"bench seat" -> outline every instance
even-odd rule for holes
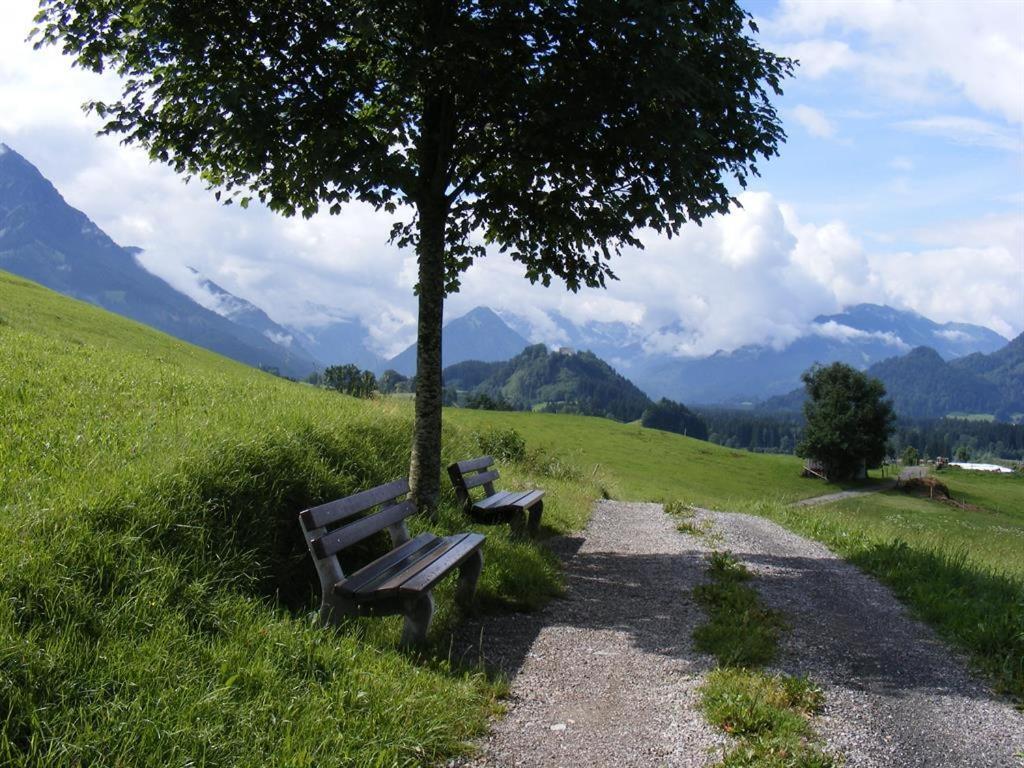
[[[412,501],[401,499],[410,492],[407,478],[305,510],[298,517],[320,579],[322,596],[321,619],[324,624],[336,624],[345,616],[401,614],[405,616],[401,645],[412,646],[425,641],[434,608],[432,589],[446,576],[457,568],[459,577],[456,599],[463,604],[471,602],[483,564],[482,547],[485,537],[476,533],[463,533],[442,537],[426,532],[410,539],[404,520],[416,511]],[[391,537],[392,549],[349,575],[344,574],[338,555],[341,551],[386,529]]]
[[[499,471],[490,469],[494,462],[490,456],[483,456],[453,464],[448,469],[449,476],[466,514],[476,521],[485,524],[508,523],[514,527],[521,527],[524,515],[527,519],[526,527],[530,535],[534,536],[538,533],[543,507],[544,490],[506,491],[496,491],[492,483],[500,477]],[[478,500],[473,500],[472,491],[482,486],[484,496]]]

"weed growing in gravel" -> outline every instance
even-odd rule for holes
[[[700,707],[708,721],[736,738],[737,742],[723,758],[719,768],[833,768],[838,761],[815,744],[809,719],[822,705],[822,691],[807,678],[765,673],[755,668],[772,660],[777,652],[779,636],[785,625],[781,615],[762,606],[756,590],[746,583],[753,577],[750,571],[729,552],[715,551],[709,557],[708,574],[712,580],[695,588],[694,596],[708,614],[708,622],[695,629],[693,634],[697,648],[715,655],[720,666],[710,674],[700,690]]]
[[[676,529],[680,532],[695,536],[703,536],[709,532],[709,526],[698,522],[693,508],[689,505],[679,500],[674,500],[664,504],[664,508],[665,512],[677,520]]]
[[[710,555],[708,573],[712,580],[695,588],[692,595],[708,614],[708,622],[696,628],[693,634],[698,649],[714,655],[720,665],[745,667],[766,664],[776,656],[779,635],[785,624],[780,614],[762,606],[756,590],[744,583],[751,578],[750,572],[728,552],[715,551]]]

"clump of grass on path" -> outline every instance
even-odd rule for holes
[[[678,500],[674,500],[664,504],[664,511],[677,520],[676,529],[680,532],[695,536],[705,536],[709,531],[709,526],[698,522],[695,511],[692,507],[684,502]]]
[[[707,720],[741,741],[727,753],[720,765],[726,768],[745,766],[760,768],[829,768],[836,764],[835,758],[824,752],[813,743],[815,737],[809,720],[822,706],[822,691],[806,678],[770,674],[760,671],[738,668],[720,668],[711,672],[701,690],[701,708]]]
[[[758,668],[772,661],[777,653],[780,634],[787,627],[781,615],[763,606],[757,592],[748,582],[752,577],[750,571],[729,552],[715,551],[709,555],[708,582],[694,588],[694,598],[706,611],[709,620],[695,629],[693,635],[697,649],[714,655],[719,665],[701,686],[699,706],[708,721],[737,739],[718,765],[722,768],[831,768],[837,764],[835,757],[823,751],[818,744],[809,720],[822,706],[822,691],[806,678],[766,673]]]
[[[710,555],[708,573],[710,581],[695,588],[692,595],[708,614],[708,622],[695,629],[693,634],[697,649],[714,655],[720,665],[748,667],[766,664],[773,660],[777,652],[779,635],[785,624],[780,614],[763,607],[755,589],[745,583],[752,577],[746,567],[727,552],[716,551]]]

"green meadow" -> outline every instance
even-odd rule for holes
[[[337,632],[321,629],[314,620],[316,581],[296,523],[299,509],[403,476],[408,468],[411,409],[385,401],[365,402],[271,377],[0,272],[0,738],[0,764],[13,766],[150,765],[426,765],[464,750],[468,739],[482,732],[502,686],[477,670],[456,668],[447,662],[450,632],[457,622],[448,582],[440,589],[431,646],[419,658],[396,650],[401,619],[359,620]],[[480,610],[531,610],[562,590],[557,562],[540,546],[510,539],[506,528],[488,527]],[[553,461],[508,467],[509,480],[549,487],[545,534],[581,528],[598,484]],[[477,434],[451,427],[445,433],[446,460],[479,453]],[[447,496],[435,528],[441,532],[469,528]]]
[[[488,428],[514,428],[522,434],[529,445],[547,448],[566,457],[586,471],[603,476],[608,484],[607,492],[616,498],[661,501],[681,500],[689,504],[716,509],[731,509],[767,498],[791,501],[837,491],[842,488],[799,476],[803,461],[791,455],[758,454],[735,450],[657,430],[643,428],[637,424],[622,424],[598,417],[553,414],[483,411],[451,408],[446,410],[446,417],[450,422],[476,430]]]
[[[450,662],[452,634],[462,617],[452,608],[452,583],[442,584],[430,645],[417,655],[397,650],[401,619],[355,620],[338,630],[324,630],[315,621],[317,582],[295,520],[298,510],[406,475],[411,431],[410,402],[391,398],[362,401],[269,376],[0,271],[0,764],[22,767],[104,765],[312,766],[326,764],[380,766],[433,765],[465,750],[499,708],[503,682]],[[837,490],[799,476],[799,459],[734,451],[679,436],[593,417],[448,409],[444,437],[445,462],[492,450],[511,427],[526,440],[525,456],[502,463],[503,483],[546,488],[543,537],[580,530],[596,497],[655,500],[758,512],[822,540],[889,583],[911,605],[974,656],[1008,690],[1021,694],[1022,593],[1020,477],[1005,481],[949,472],[943,482],[980,510],[964,511],[888,494],[795,511],[784,503]],[[559,564],[541,543],[518,541],[502,526],[479,528],[487,537],[477,611],[533,610],[562,592]],[[471,528],[447,493],[436,522],[413,521],[442,533]],[[975,612],[953,622],[947,612],[964,606]]]

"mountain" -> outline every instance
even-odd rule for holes
[[[544,344],[529,346],[512,359],[502,362],[466,361],[444,369],[444,385],[466,392],[463,401],[481,395],[504,400],[516,407],[603,416],[622,421],[637,420],[652,403],[642,391],[591,352],[549,352]]]
[[[930,347],[947,360],[977,352],[984,353],[995,352],[1004,346],[1008,340],[986,327],[969,324],[950,322],[939,324],[915,312],[895,309],[884,305],[862,304],[848,308],[840,314],[816,317],[814,323],[820,326],[834,324],[843,328],[850,328],[881,340],[889,335],[909,347]]]
[[[1004,400],[1003,409],[1018,413],[1024,412],[1024,332],[1003,348],[988,355],[976,353],[950,362],[951,367],[978,375],[1000,388]]]
[[[869,368],[867,373],[882,381],[900,416],[915,418],[940,418],[954,412],[979,413],[993,413],[1003,406],[1003,397],[998,386],[976,374],[950,365],[932,348],[918,347],[906,355],[879,362]]]
[[[863,304],[848,308],[842,314],[816,316],[807,333],[780,349],[762,345],[751,345],[701,358],[680,358],[663,355],[651,356],[631,370],[633,380],[652,396],[708,404],[732,404],[784,394],[800,386],[800,375],[814,363],[843,362],[863,370],[876,363],[925,344],[947,359],[972,352],[990,353],[1006,344],[1006,339],[988,328],[960,323],[937,323],[916,313],[873,304]]]
[[[290,329],[307,349],[319,360],[327,366],[352,363],[363,369],[378,371],[383,370],[383,359],[368,346],[369,331],[358,319],[336,318],[319,325],[295,327]],[[312,308],[317,315],[331,316],[332,312],[323,307]]]
[[[881,380],[894,403],[898,415],[905,418],[941,418],[955,412],[993,414],[999,421],[1010,421],[1024,411],[1024,333],[991,354],[977,353],[947,362],[935,349],[920,346],[907,354],[877,362],[866,370],[868,374]],[[759,408],[764,411],[800,411],[805,397],[804,389],[798,387],[787,394],[768,399]]]
[[[251,302],[231,293],[216,283],[203,276],[196,269],[188,268],[197,278],[198,284],[211,298],[212,306],[206,307],[239,325],[256,331],[269,340],[289,350],[297,361],[300,361],[311,370],[324,366],[298,342],[296,332],[284,327],[273,320],[260,308]]]
[[[443,332],[442,366],[446,367],[468,360],[488,362],[508,360],[521,352],[529,345],[529,341],[510,327],[490,308],[478,307],[444,325]],[[391,369],[408,376],[416,374],[416,343],[382,365],[382,369]]]
[[[69,206],[49,181],[28,161],[6,145],[0,144],[0,268],[34,281],[59,292],[86,301],[231,358],[255,366],[276,369],[287,375],[303,376],[311,371],[308,360],[264,336],[260,331],[236,323],[198,304],[143,268],[135,257],[140,250],[119,246],[80,211]]]

